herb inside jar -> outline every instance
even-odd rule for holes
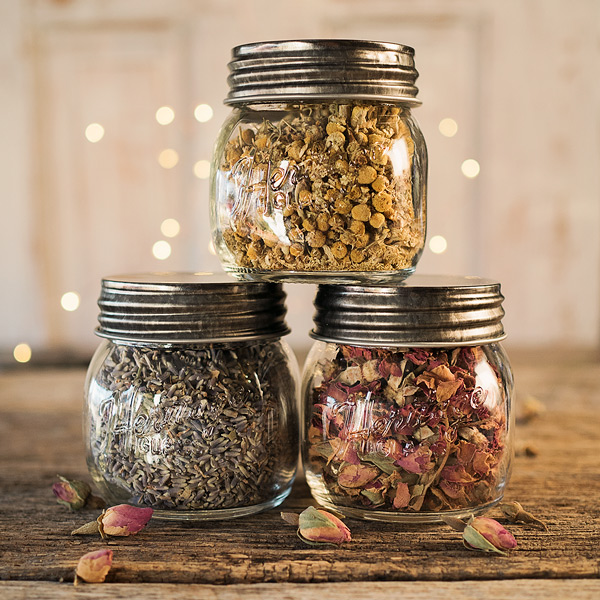
[[[295,471],[297,456],[297,420],[284,403],[296,387],[287,364],[288,359],[278,342],[213,344],[166,349],[120,345],[113,345],[98,374],[89,387],[90,450],[88,460],[92,475],[108,498],[160,509],[222,509],[255,505],[273,499],[290,485]]]
[[[392,512],[433,512],[464,509],[486,505],[501,498],[509,458],[507,448],[507,405],[500,377],[480,346],[449,349],[411,349],[404,351],[329,344],[332,354],[318,364],[309,389],[308,428],[305,441],[305,462],[309,482],[318,496],[335,505]]]
[[[225,203],[227,216],[220,216],[223,242],[238,267],[262,270],[306,271],[394,271],[412,268],[424,243],[425,224],[422,188],[424,184],[424,158],[415,149],[415,134],[409,126],[412,122],[409,110],[390,105],[315,104],[293,107],[276,122],[267,112],[259,125],[242,121],[226,144],[217,175],[220,201]]]

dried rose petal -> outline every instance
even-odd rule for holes
[[[408,485],[403,482],[399,482],[396,489],[396,493],[394,497],[393,504],[394,508],[403,508],[407,507],[410,501],[411,497]]]
[[[456,457],[459,464],[463,465],[467,465],[472,463],[474,457],[478,447],[474,444],[461,440],[458,445],[456,453]]]
[[[463,384],[460,380],[456,381],[441,381],[438,385],[436,389],[436,393],[437,401],[441,403],[451,398],[458,390]]]
[[[330,442],[331,447],[333,450],[330,460],[334,459],[342,462],[346,462],[355,465],[360,465],[360,460],[358,455],[351,442],[337,438],[333,438]]]
[[[362,487],[373,479],[378,476],[379,472],[377,468],[367,465],[359,465],[349,464],[340,470],[338,477],[338,481],[339,485],[349,488],[355,488]]]
[[[58,475],[60,482],[57,482],[52,485],[52,490],[57,499],[58,503],[67,506],[73,510],[77,510],[84,507],[91,492],[90,486],[85,482],[77,480],[70,480]]]
[[[450,482],[461,483],[463,484],[472,483],[476,480],[472,475],[468,473],[462,465],[455,465],[451,466],[447,466],[442,469],[441,474],[442,479],[444,479]]]
[[[116,536],[125,536],[134,535],[144,528],[152,516],[153,512],[153,508],[139,508],[125,504],[121,504],[107,509],[99,518],[98,521],[102,528],[104,534]]]
[[[513,535],[494,519],[483,517],[477,517],[468,522],[463,532],[463,537],[465,544],[469,547],[480,550],[497,552],[503,554],[505,550],[509,550],[516,547],[517,543]]]
[[[91,583],[100,583],[104,581],[112,565],[113,552],[109,549],[102,549],[102,550],[90,552],[82,556],[79,560],[76,570],[76,576],[84,581]]]
[[[431,452],[429,448],[420,444],[414,451],[396,461],[395,464],[401,467],[405,470],[411,473],[417,473],[415,474],[423,473],[431,469],[434,464],[431,459]]]
[[[299,514],[299,536],[305,541],[316,543],[340,544],[344,542],[351,541],[351,534],[349,529],[341,520],[331,513],[321,509],[317,509],[313,507],[309,507]]]
[[[482,475],[487,475],[491,469],[495,461],[493,456],[489,453],[481,451],[477,451],[473,459],[473,470]]]

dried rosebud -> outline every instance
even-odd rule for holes
[[[517,543],[513,535],[494,519],[483,517],[477,517],[471,519],[466,525],[463,532],[463,541],[467,547],[484,551],[501,553],[499,554],[505,554],[505,550],[509,550],[516,547]]]
[[[67,506],[72,510],[78,510],[84,507],[91,492],[90,486],[85,482],[77,480],[69,480],[59,475],[60,482],[57,482],[52,485],[52,490],[57,499],[58,503]]]
[[[153,512],[153,508],[142,508],[131,506],[126,504],[122,504],[106,509],[98,519],[99,528],[102,533],[114,536],[127,536],[136,534],[145,527],[152,516]]]
[[[351,534],[349,529],[341,520],[331,513],[321,509],[317,509],[313,507],[308,507],[299,516],[299,527],[298,532],[300,539],[308,543],[340,544],[351,540]]]
[[[511,522],[518,523],[531,524],[543,530],[547,531],[548,529],[545,523],[538,519],[532,514],[525,510],[519,502],[513,501],[498,505],[498,507],[502,512]]]
[[[102,549],[102,550],[90,552],[81,557],[76,568],[76,576],[75,583],[77,583],[77,578],[89,583],[100,583],[104,581],[112,565],[113,552],[109,549]]]

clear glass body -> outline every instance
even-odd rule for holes
[[[458,516],[481,513],[501,500],[508,479],[512,452],[511,400],[513,380],[508,360],[499,343],[467,347],[429,348],[364,348],[318,341],[308,355],[304,373],[302,453],[305,472],[313,496],[321,504],[350,516],[376,520],[415,522],[438,521],[443,514]]]
[[[180,346],[158,345],[134,345],[105,341],[98,348],[89,367],[85,389],[85,432],[88,468],[103,497],[110,502],[154,507],[156,517],[187,519],[221,519],[247,515],[278,505],[290,492],[298,460],[299,430],[296,400],[298,375],[296,361],[284,341],[261,341]]]
[[[225,269],[239,278],[259,280],[317,281],[335,274],[337,282],[368,282],[402,280],[413,272],[424,245],[426,230],[426,185],[427,157],[424,139],[408,105],[346,101],[342,103],[250,105],[235,109],[223,127],[216,145],[211,177],[211,216],[214,245]]]

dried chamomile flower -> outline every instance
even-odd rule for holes
[[[236,267],[288,271],[333,271],[344,270],[381,271],[405,269],[412,266],[424,242],[425,219],[421,204],[420,184],[413,175],[421,167],[410,127],[404,122],[410,115],[400,116],[400,108],[378,103],[359,105],[327,103],[289,107],[286,117],[277,121],[266,120],[260,125],[242,122],[226,143],[219,166],[219,174],[227,199],[228,211],[221,224],[223,241],[233,258]],[[395,155],[404,157],[402,161],[392,160]]]

